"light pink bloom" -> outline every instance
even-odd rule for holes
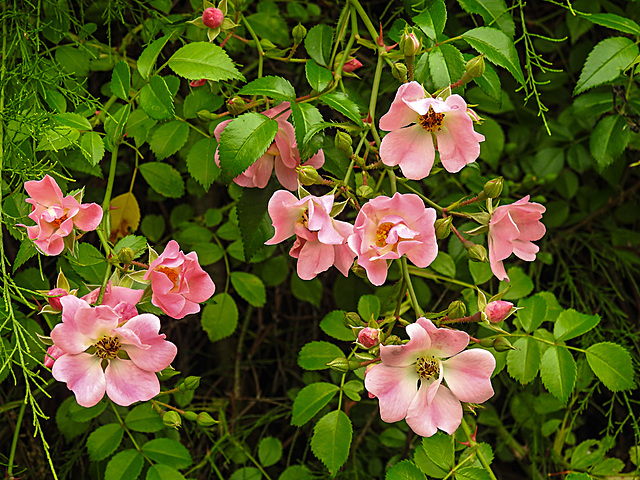
[[[417,322],[406,327],[410,341],[403,345],[381,346],[380,353],[382,363],[375,365],[365,376],[365,388],[379,399],[381,420],[391,423],[405,419],[410,428],[417,434],[426,437],[434,435],[438,428],[452,435],[460,424],[463,413],[461,402],[482,403],[494,395],[490,379],[495,367],[495,360],[492,354],[485,350],[479,349],[464,350],[469,342],[469,335],[462,331],[438,328],[428,319],[419,318]]]
[[[88,204],[81,204],[72,196],[63,196],[60,188],[51,176],[47,175],[40,181],[27,181],[24,186],[30,197],[25,201],[33,205],[29,218],[37,223],[33,226],[27,226],[28,237],[33,241],[40,251],[47,255],[58,255],[64,250],[64,238],[72,233],[74,226],[84,231],[90,231],[96,229],[102,219],[103,212],[100,206],[94,203]]]
[[[274,169],[278,180],[282,186],[289,190],[296,190],[298,186],[298,173],[296,169],[300,164],[300,158],[295,137],[294,126],[287,120],[291,114],[289,107],[289,102],[284,102],[279,105],[262,113],[270,118],[275,118],[278,124],[278,130],[274,140],[265,153],[259,158],[244,172],[234,179],[235,183],[241,186],[252,188],[264,188],[268,183]],[[302,165],[310,165],[317,169],[324,165],[324,152],[320,150]],[[214,130],[214,134],[218,143],[225,127],[231,120],[219,123]],[[219,166],[219,157],[218,150],[216,150],[215,161]]]
[[[449,172],[454,173],[460,171],[465,165],[473,162],[478,158],[480,151],[479,142],[484,141],[484,136],[475,132],[473,128],[473,122],[467,112],[467,104],[459,94],[450,95],[445,101],[427,96],[422,86],[415,81],[401,85],[389,110],[380,120],[380,128],[390,132],[383,138],[380,149],[381,160],[385,165],[392,166],[398,165],[406,178],[420,180],[429,175],[435,158],[436,143],[443,167]]]
[[[347,73],[351,73],[362,66],[362,64],[357,58],[353,58],[343,64],[343,71]]]
[[[506,319],[515,309],[513,303],[505,301],[500,300],[498,301],[494,301],[487,304],[484,309],[484,312],[488,320],[492,323],[498,323]]]
[[[196,252],[184,254],[175,240],[170,240],[161,255],[150,264],[148,271],[144,274],[144,280],[151,279],[152,294],[152,304],[162,309],[164,313],[176,319],[180,319],[189,314],[200,312],[200,303],[209,299],[215,291],[215,286],[211,278],[200,266]]]
[[[380,341],[379,337],[380,333],[380,329],[368,327],[364,327],[358,334],[357,343],[364,348],[369,349],[377,345]]]
[[[493,211],[489,225],[488,240],[490,265],[493,273],[500,280],[510,281],[502,262],[513,253],[522,260],[531,261],[535,260],[539,247],[531,242],[541,239],[547,230],[540,220],[546,209],[543,205],[529,202],[529,195],[511,204],[500,206]]]
[[[354,232],[348,239],[348,244],[358,257],[358,264],[365,269],[370,282],[377,286],[382,285],[386,279],[388,266],[387,260],[397,259],[404,255],[415,265],[422,268],[427,267],[437,256],[437,244],[434,226],[437,212],[432,208],[426,208],[423,202],[417,195],[396,193],[393,197],[379,196],[366,203],[359,212],[354,227]]]
[[[330,215],[333,205],[334,197],[330,195],[319,197],[309,195],[299,200],[291,193],[282,189],[273,194],[269,202],[268,211],[275,229],[275,235],[264,244],[271,245],[279,243],[294,235],[298,236],[290,252],[291,257],[298,258],[297,269],[298,276],[304,280],[310,280],[333,265],[344,275],[347,276],[355,255],[346,243],[348,237],[354,231],[351,224],[333,219]]]
[[[160,324],[159,318],[151,314],[140,314],[125,321],[112,307],[105,305],[91,307],[86,301],[70,295],[62,298],[62,323],[55,326],[50,334],[55,346],[62,351],[53,364],[52,373],[56,380],[67,383],[68,388],[74,392],[78,404],[89,408],[100,401],[105,393],[117,404],[127,406],[137,401],[147,401],[159,393],[160,387],[156,373],[168,367],[177,353],[176,345],[165,340],[165,334],[159,334]]]

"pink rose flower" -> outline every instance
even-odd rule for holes
[[[358,264],[367,271],[367,275],[372,284],[379,286],[385,282],[388,268],[387,260],[397,259],[404,255],[415,265],[422,268],[426,267],[435,259],[438,250],[434,226],[436,215],[435,209],[425,207],[424,203],[417,195],[396,193],[393,197],[379,196],[366,203],[357,215],[353,233],[348,239],[348,244],[358,257]]]
[[[484,136],[475,132],[473,128],[473,122],[467,112],[467,105],[463,98],[456,94],[448,96],[445,101],[427,96],[422,86],[414,81],[402,85],[398,90],[390,109],[380,120],[380,128],[390,132],[383,138],[380,149],[380,156],[383,163],[389,166],[399,166],[406,178],[420,180],[429,175],[435,158],[435,142],[443,167],[449,172],[454,173],[460,171],[465,165],[473,162],[478,158],[480,151],[479,142],[484,141]]]
[[[47,255],[59,255],[64,249],[64,238],[72,233],[74,226],[84,231],[90,231],[96,229],[101,222],[103,213],[101,207],[95,203],[87,204],[81,204],[72,196],[63,196],[60,188],[51,176],[47,175],[40,181],[27,181],[24,186],[30,197],[25,201],[33,205],[29,218],[37,223],[33,226],[27,226],[28,237],[33,241],[40,251]]]
[[[512,313],[516,310],[512,302],[505,301],[499,300],[501,301],[494,301],[487,304],[484,309],[484,312],[489,322],[494,323],[498,323],[504,320]]]
[[[294,126],[287,120],[291,113],[288,102],[284,102],[279,105],[262,113],[270,118],[275,118],[278,124],[278,131],[273,142],[266,152],[259,158],[244,172],[234,179],[235,183],[241,186],[252,188],[264,188],[268,183],[274,169],[278,180],[283,187],[292,191],[298,189],[298,173],[296,168],[300,166],[300,158],[295,137]],[[309,165],[317,169],[324,165],[324,152],[320,150],[302,165]],[[214,130],[214,134],[218,143],[225,127],[231,120],[219,123]],[[216,149],[215,160],[219,166],[219,153]]]
[[[175,319],[180,319],[189,314],[200,312],[200,303],[209,299],[215,293],[215,286],[211,278],[200,266],[196,252],[184,254],[175,240],[170,240],[161,255],[151,263],[143,278],[146,280],[151,279],[152,295],[152,304],[160,308],[165,313]]]
[[[469,335],[462,331],[436,327],[429,319],[419,318],[417,322],[406,327],[410,341],[403,345],[380,346],[381,363],[376,365],[367,372],[365,379],[365,388],[379,400],[381,420],[390,423],[405,419],[410,428],[417,434],[426,437],[434,435],[438,428],[452,435],[460,424],[463,414],[461,402],[482,403],[494,395],[490,379],[496,363],[492,354],[485,350],[479,349],[464,350],[469,342]]]
[[[333,219],[330,215],[333,205],[334,197],[330,195],[319,197],[309,195],[299,200],[291,193],[282,189],[273,194],[269,202],[268,211],[275,229],[275,235],[264,244],[271,245],[279,243],[294,235],[297,237],[289,255],[298,259],[297,268],[298,276],[304,280],[310,280],[333,265],[347,277],[355,256],[346,242],[353,229],[351,224]]]
[[[105,305],[91,307],[86,301],[70,295],[62,298],[62,323],[55,326],[51,333],[54,346],[62,352],[53,362],[52,373],[54,378],[67,384],[68,388],[74,392],[78,404],[89,408],[100,401],[105,393],[118,405],[127,406],[137,401],[148,401],[161,391],[156,373],[168,367],[177,353],[176,345],[165,340],[165,334],[159,334],[160,324],[159,318],[151,314],[140,314],[125,321],[112,307]]]
[[[510,281],[503,264],[503,260],[507,258],[513,253],[522,260],[534,261],[540,248],[531,242],[541,239],[547,230],[540,220],[546,209],[543,205],[529,202],[529,195],[511,204],[500,206],[493,211],[489,225],[488,240],[490,265],[493,273],[500,280]]]

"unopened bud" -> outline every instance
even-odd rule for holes
[[[217,28],[221,26],[224,20],[224,13],[218,8],[213,7],[209,7],[204,10],[202,16],[202,20],[204,25],[209,28]]]
[[[365,269],[357,263],[357,259],[355,260],[353,266],[352,264],[351,270],[354,274],[360,278],[367,278],[367,274]]]
[[[183,416],[184,416],[184,418],[190,421],[196,421],[198,415],[196,412],[190,411],[186,411]]]
[[[466,63],[465,68],[466,72],[468,73],[470,77],[475,78],[480,77],[484,74],[485,66],[484,55],[480,55],[471,59]]]
[[[516,348],[511,345],[511,344],[506,338],[502,337],[497,337],[494,341],[492,347],[498,352],[505,352],[511,350],[515,350]]]
[[[305,165],[298,168],[298,179],[300,183],[305,186],[308,186],[317,184],[322,183],[322,179],[315,168],[310,165]]]
[[[292,31],[292,36],[295,44],[299,44],[298,45],[302,43],[307,34],[307,30],[303,25],[299,24],[293,28]]]
[[[362,185],[357,189],[356,194],[360,197],[368,199],[373,198],[374,192],[373,188],[367,185]]]
[[[478,342],[480,345],[486,348],[493,347],[494,341],[494,339],[492,338],[483,338]]]
[[[118,253],[118,261],[123,264],[127,265],[131,263],[134,259],[135,255],[133,250],[131,248],[127,247],[123,247]]]
[[[207,121],[211,121],[217,119],[218,117],[217,115],[210,112],[206,110],[200,110],[196,114],[199,119],[206,122]]]
[[[503,177],[500,177],[487,181],[482,189],[488,198],[496,198],[500,196],[502,192],[504,182]]]
[[[197,416],[196,421],[198,426],[203,427],[208,427],[217,423],[219,423],[213,419],[209,413],[205,412],[200,412]]]
[[[326,364],[331,369],[340,373],[345,373],[351,370],[355,370],[360,367],[360,363],[356,361],[352,360],[348,360],[347,358],[343,357],[339,357]]]
[[[364,323],[358,313],[354,312],[345,312],[343,321],[346,327],[361,327],[365,324]]]
[[[447,316],[452,320],[458,319],[464,317],[466,313],[466,307],[463,301],[457,300],[450,303],[447,310]]]
[[[182,423],[182,419],[180,415],[175,411],[166,411],[162,416],[162,421],[165,426],[172,428],[178,429]]]
[[[434,226],[437,239],[443,239],[447,238],[451,231],[451,225],[454,218],[450,216],[445,218],[437,219]]]
[[[402,341],[398,336],[394,335],[389,335],[384,343],[386,345],[402,345]]]
[[[488,303],[484,309],[484,312],[489,322],[494,323],[498,323],[504,320],[515,311],[515,308],[511,302],[499,300]]]
[[[205,85],[207,80],[205,79],[201,79],[199,80],[194,80],[189,83],[190,86],[193,87],[199,87]]]
[[[485,263],[488,259],[486,250],[484,246],[476,244],[474,244],[467,249],[468,258],[472,261]]]
[[[44,362],[44,366],[48,368],[52,368],[55,361],[61,356],[67,352],[55,345],[50,345],[46,352]]]
[[[350,58],[345,62],[343,66],[343,72],[350,73],[363,66],[361,62],[356,58]]]
[[[235,96],[227,101],[227,109],[232,115],[236,115],[242,112],[245,108],[246,102],[240,97]]]
[[[62,306],[60,300],[63,297],[68,295],[69,293],[65,290],[61,288],[55,288],[46,293],[47,300],[50,306],[55,310],[59,312],[62,311]]]
[[[404,63],[400,62],[396,62],[395,64],[394,62],[392,69],[392,73],[393,77],[400,81],[404,83],[407,81],[407,71],[408,71],[407,67]]]
[[[201,378],[202,377],[196,376],[187,376],[182,383],[182,385],[184,385],[185,390],[195,390],[198,388]]]
[[[409,33],[405,32],[399,43],[400,52],[401,51],[405,57],[415,57],[420,48],[420,43],[416,37],[414,33]]]
[[[260,44],[263,50],[264,51],[268,51],[276,48],[276,47],[272,42],[267,39],[264,39],[264,38],[260,40]]]
[[[377,345],[379,342],[380,329],[368,327],[364,327],[358,334],[357,343],[364,348],[369,349]]]
[[[338,130],[335,137],[334,142],[336,148],[349,156],[353,155],[352,141],[352,137],[348,134],[342,130]]]

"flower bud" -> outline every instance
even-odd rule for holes
[[[184,418],[190,421],[196,421],[198,416],[199,415],[195,413],[197,412],[190,411],[186,411],[183,416],[184,416]]]
[[[358,336],[357,343],[364,348],[369,349],[379,344],[380,329],[368,327],[364,327],[359,333]]]
[[[334,141],[335,147],[349,156],[353,155],[352,140],[351,136],[345,132],[341,130],[337,130],[337,132]]]
[[[484,246],[476,244],[474,244],[467,249],[468,258],[472,261],[479,262],[486,262],[488,259],[486,250]]]
[[[400,81],[404,83],[407,82],[407,70],[408,72],[407,66],[403,63],[399,62],[395,62],[392,68],[392,73],[393,77]]]
[[[487,337],[489,338],[484,338],[480,339],[479,344],[484,347],[486,348],[493,347],[494,342],[494,338],[493,338]]]
[[[343,321],[346,327],[361,327],[365,324],[364,323],[358,313],[354,312],[345,312],[344,315]]]
[[[68,295],[69,293],[65,290],[61,288],[55,288],[46,293],[47,300],[49,304],[55,311],[60,312],[62,311],[62,306],[60,300],[63,297]]]
[[[357,263],[357,258],[351,268],[351,270],[354,274],[360,278],[367,278],[366,270],[361,266]]]
[[[236,115],[242,112],[245,108],[245,100],[240,97],[235,96],[227,101],[227,109],[232,115]]]
[[[206,122],[207,121],[211,121],[216,119],[219,117],[215,114],[212,114],[212,113],[204,109],[197,112],[197,117],[201,120]]]
[[[452,320],[458,319],[464,317],[466,313],[466,307],[463,301],[457,300],[450,303],[447,310],[447,316]]]
[[[485,66],[484,55],[480,55],[471,59],[466,63],[465,68],[466,72],[468,73],[470,77],[475,78],[480,77],[484,74]]]
[[[350,58],[343,66],[343,72],[350,73],[363,66],[361,62],[356,58]]]
[[[496,198],[500,196],[502,192],[503,188],[503,177],[499,177],[486,182],[483,188],[483,191],[488,198]]]
[[[193,87],[199,87],[205,85],[207,80],[205,79],[201,79],[199,80],[194,80],[189,83],[190,86]]]
[[[515,350],[516,348],[511,345],[511,344],[506,338],[502,337],[498,337],[494,340],[493,344],[493,348],[498,352],[505,352],[511,350]]]
[[[182,419],[180,415],[175,411],[166,411],[162,416],[162,420],[163,424],[167,427],[178,429],[182,423]]]
[[[451,225],[454,218],[450,216],[441,219],[437,219],[434,224],[436,237],[438,239],[443,239],[447,238],[450,233],[451,229]]]
[[[267,39],[261,39],[260,42],[261,48],[262,46],[263,51],[268,51],[276,48],[276,47],[272,42]]]
[[[307,34],[307,30],[303,25],[299,24],[293,28],[292,31],[292,35],[294,42],[294,43],[298,45],[302,43]]]
[[[223,22],[224,18],[224,13],[218,8],[213,7],[209,7],[204,10],[202,15],[202,19],[203,23],[206,27],[215,29],[221,26]]]
[[[415,57],[420,48],[420,43],[413,32],[409,34],[410,33],[405,32],[399,43],[400,52],[401,51],[405,57]]]
[[[55,345],[49,346],[45,355],[44,366],[48,368],[52,368],[55,361],[58,358],[66,352],[60,348]]]
[[[389,335],[384,343],[386,345],[402,345],[402,341],[398,336],[394,335]]]
[[[118,253],[117,257],[119,262],[126,265],[131,264],[131,263],[134,259],[135,255],[134,251],[131,248],[127,247],[123,247]]]
[[[200,381],[201,377],[197,376],[187,376],[182,383],[185,387],[185,390],[195,390],[198,388]]]
[[[350,369],[350,362],[347,358],[343,357],[338,357],[331,361],[326,364],[331,369],[340,373],[347,373]]]
[[[499,300],[488,303],[484,309],[487,320],[492,323],[498,323],[504,320],[515,311],[513,303],[506,301]]]
[[[308,186],[317,184],[322,183],[322,179],[315,168],[310,165],[305,165],[298,168],[298,179],[300,183],[305,186]]]
[[[210,414],[206,412],[200,412],[197,416],[196,421],[198,426],[203,427],[208,427],[217,423],[219,423],[210,416]]]
[[[374,192],[373,188],[367,185],[360,185],[362,186],[358,187],[356,192],[357,196],[368,199],[373,198]]]

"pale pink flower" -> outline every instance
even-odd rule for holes
[[[492,323],[498,323],[504,320],[512,313],[516,310],[512,302],[504,301],[500,300],[498,301],[494,301],[489,303],[485,306],[484,310],[487,320]]]
[[[377,286],[382,285],[386,279],[388,266],[387,260],[397,259],[405,255],[415,265],[422,268],[426,267],[435,259],[438,250],[434,226],[437,212],[432,208],[426,208],[423,202],[417,195],[396,193],[393,197],[379,196],[366,203],[359,212],[354,227],[354,232],[348,239],[348,244],[358,257],[358,265],[364,268],[371,283]]]
[[[144,276],[145,280],[151,279],[152,294],[152,304],[160,308],[165,313],[175,319],[180,319],[189,314],[200,312],[200,303],[209,299],[215,293],[215,285],[210,277],[199,264],[197,255],[194,251],[185,255],[175,240],[170,240],[161,255],[151,263],[148,270]]]
[[[406,178],[420,180],[429,175],[435,159],[435,149],[437,148],[443,167],[449,172],[454,173],[459,171],[466,165],[473,162],[478,158],[480,151],[479,142],[484,141],[484,136],[475,132],[473,128],[473,122],[467,111],[467,104],[459,94],[450,95],[445,101],[428,96],[421,85],[414,81],[402,85],[398,90],[390,109],[380,120],[380,129],[390,131],[383,139],[380,148],[380,156],[383,163],[388,166],[399,166]]]
[[[547,230],[540,220],[546,209],[543,205],[529,202],[529,195],[511,204],[500,206],[493,211],[489,225],[488,240],[490,265],[493,273],[500,280],[510,281],[502,262],[513,253],[522,260],[529,261],[534,261],[540,248],[531,242],[541,239]]]
[[[273,194],[269,202],[268,211],[275,229],[275,235],[265,243],[270,246],[279,243],[294,235],[297,237],[289,255],[298,259],[297,268],[298,276],[304,280],[309,280],[334,265],[343,275],[347,276],[355,255],[346,243],[347,239],[353,231],[353,226],[348,223],[333,219],[330,215],[333,207],[334,196],[330,195],[319,197],[309,195],[299,200],[291,193],[282,189]]]
[[[300,166],[300,158],[295,137],[294,126],[287,120],[291,114],[289,107],[289,102],[284,102],[279,105],[261,113],[270,118],[275,118],[278,124],[278,130],[274,140],[265,153],[259,158],[244,172],[235,178],[234,182],[240,186],[252,188],[264,188],[268,183],[274,169],[277,178],[281,185],[289,190],[296,190],[298,186],[298,173],[296,168]],[[324,152],[320,150],[302,165],[309,165],[317,169],[324,165]],[[219,143],[222,132],[231,120],[221,122],[215,127],[214,134]],[[219,153],[216,149],[215,160],[219,166]]]
[[[24,186],[30,197],[25,200],[33,206],[29,218],[37,223],[33,226],[27,226],[28,237],[33,241],[40,251],[47,255],[58,255],[64,250],[64,238],[72,233],[74,226],[86,232],[96,229],[102,219],[103,212],[100,206],[94,203],[88,204],[81,204],[72,196],[63,196],[61,189],[50,175],[46,175],[41,181],[27,181]]]
[[[405,419],[409,427],[418,435],[428,437],[434,435],[438,428],[452,435],[461,423],[463,412],[461,402],[481,403],[492,397],[494,393],[490,379],[496,364],[493,355],[486,350],[474,349],[464,351],[470,339],[466,332],[436,327],[429,319],[419,318],[417,322],[406,327],[410,341],[403,345],[380,346],[380,355],[382,362],[369,370],[365,377],[365,388],[379,400],[381,420],[390,423]]]
[[[112,307],[105,305],[91,307],[86,301],[70,295],[62,298],[62,323],[55,326],[50,334],[55,346],[62,351],[53,364],[52,373],[56,380],[67,383],[68,388],[74,392],[78,404],[89,408],[100,401],[105,393],[118,405],[127,406],[137,401],[146,401],[157,395],[161,391],[156,373],[168,367],[177,353],[176,345],[165,340],[165,334],[159,334],[160,324],[159,318],[151,314],[140,314],[125,321]],[[52,354],[54,358],[59,351]]]

